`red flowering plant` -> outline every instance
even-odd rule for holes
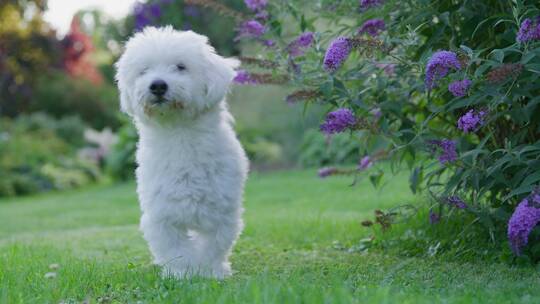
[[[328,115],[322,118],[320,130],[329,136],[341,132],[351,132],[351,140],[359,140],[363,150],[358,154],[359,165],[349,170],[327,167],[320,171],[320,177],[342,174],[367,175],[375,186],[380,185],[386,166],[381,163],[390,163],[392,170],[407,169],[411,171],[410,186],[413,192],[422,191],[431,195],[433,202],[427,221],[441,226],[450,215],[466,213],[476,219],[471,222],[485,224],[494,240],[508,237],[516,256],[529,252],[530,256],[540,257],[540,250],[536,253],[527,250],[528,246],[540,243],[534,236],[538,212],[536,189],[540,182],[540,69],[540,8],[537,1],[525,0],[504,1],[492,0],[481,1],[375,0],[264,1],[244,0],[253,13],[239,23],[239,40],[255,42],[260,46],[258,56],[251,57],[236,80],[240,84],[284,83],[298,89],[287,98],[288,102],[311,104],[318,103],[328,106]],[[524,235],[530,233],[533,240],[527,242]]]

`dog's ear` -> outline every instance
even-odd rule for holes
[[[120,61],[121,59],[115,64],[116,72],[115,78],[119,91],[120,103],[120,107],[121,111],[131,116],[133,116],[133,108],[131,104],[129,95],[125,86],[125,81],[127,81],[121,77],[123,77],[122,72]]]
[[[211,47],[210,52],[207,52],[207,59],[209,64],[206,70],[206,99],[209,105],[215,104],[222,100],[228,92],[230,85],[236,74],[235,69],[240,66],[240,61],[234,58],[224,58],[216,54]]]
[[[131,116],[133,116],[133,108],[129,99],[128,93],[127,93],[122,90],[120,90],[120,105],[121,111]]]

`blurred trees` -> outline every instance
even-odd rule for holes
[[[27,109],[31,100],[32,87],[36,76],[52,66],[58,66],[60,61],[59,54],[60,45],[55,36],[55,32],[43,21],[43,13],[47,2],[42,0],[27,1],[19,0],[9,0],[0,2],[0,115],[14,116],[18,113]]]
[[[240,54],[238,44],[235,44],[233,40],[236,34],[235,30],[238,21],[233,18],[222,16],[214,10],[197,5],[188,5],[189,1],[179,0],[150,0],[145,3],[139,2],[134,8],[133,14],[126,19],[126,28],[138,31],[148,25],[162,26],[171,25],[175,28],[181,30],[191,30],[208,36],[211,43],[221,54],[229,56]],[[229,7],[241,12],[246,10],[243,0],[224,0],[219,2]]]
[[[63,53],[63,64],[67,73],[73,77],[86,79],[96,85],[103,83],[103,77],[89,57],[95,50],[91,37],[82,31],[79,18],[75,16],[72,21],[70,31],[62,41]]]

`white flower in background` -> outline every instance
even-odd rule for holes
[[[85,140],[92,145],[79,150],[78,155],[80,158],[98,163],[102,162],[106,156],[111,150],[114,144],[116,144],[118,140],[118,136],[112,132],[110,128],[106,128],[101,131],[94,130],[94,129],[89,128],[85,130],[84,135]]]

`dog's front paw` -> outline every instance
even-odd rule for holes
[[[214,278],[219,279],[223,279],[232,275],[232,272],[231,267],[229,262],[224,262],[222,263],[217,265],[213,267],[212,266],[212,271],[211,276]]]
[[[231,267],[229,262],[225,262],[223,263],[214,265],[210,267],[199,266],[197,267],[173,267],[167,266],[163,267],[162,272],[162,276],[166,278],[171,278],[171,277],[182,280],[183,279],[189,279],[195,277],[213,278],[216,279],[221,280],[227,277],[231,276],[232,272]]]
[[[166,266],[162,268],[161,274],[163,278],[172,278],[180,280],[192,278],[195,274],[195,272],[191,270],[186,268],[172,267],[166,267]]]

